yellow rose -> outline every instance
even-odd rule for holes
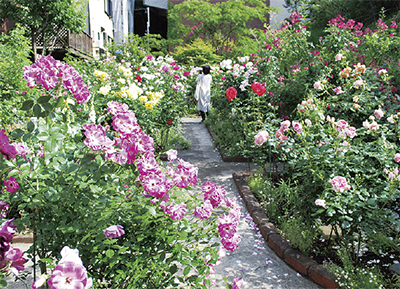
[[[353,106],[356,111],[360,110],[358,109],[362,107],[358,104],[357,103],[353,103]]]
[[[358,100],[358,96],[354,96],[353,98],[353,102],[358,102],[359,98]]]

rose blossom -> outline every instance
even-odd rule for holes
[[[281,122],[280,130],[283,132],[287,131],[289,128],[291,124],[292,123],[288,120]]]
[[[316,205],[319,206],[326,207],[325,200],[317,199],[315,202]]]
[[[394,161],[398,163],[400,162],[400,153],[396,153],[394,157]]]
[[[252,90],[259,96],[263,95],[266,91],[265,87],[261,84],[258,82],[253,82],[253,84],[251,86]]]
[[[123,226],[119,225],[113,225],[104,230],[104,235],[105,233],[106,238],[118,238],[125,234],[125,231],[123,230]]]
[[[313,125],[312,124],[311,120],[307,119],[306,118],[305,123],[309,126]]]
[[[4,184],[6,187],[7,192],[12,193],[16,192],[19,188],[19,185],[15,178],[9,177],[9,179],[4,181]]]
[[[318,81],[314,83],[314,88],[317,90],[322,90],[323,89],[322,85],[320,81]]]
[[[351,186],[347,184],[347,182],[346,178],[339,176],[335,176],[333,179],[329,180],[329,184],[330,182],[333,186],[333,189],[337,192],[343,192],[351,189]]]
[[[339,53],[335,56],[335,60],[338,61],[339,61],[343,58],[345,57],[340,53]]]
[[[260,146],[269,139],[269,135],[267,131],[261,131],[255,135],[255,143],[259,146]]]
[[[229,87],[226,91],[226,99],[227,97],[228,101],[232,101],[236,96],[237,94],[237,90],[233,87]]]
[[[374,111],[374,116],[378,119],[382,118],[384,116],[384,112],[380,109]]]
[[[380,127],[378,123],[374,121],[374,122],[371,123],[369,127],[370,130],[373,131],[377,131],[379,128]]]
[[[294,131],[298,132],[297,133],[301,134],[303,130],[301,123],[293,122],[292,124]]]
[[[238,277],[234,277],[234,279],[231,289],[239,289],[242,285],[243,287],[244,283],[243,279],[242,279]]]
[[[166,152],[166,153],[168,157],[169,162],[170,161],[174,161],[177,157],[177,151],[172,149],[171,149]]]

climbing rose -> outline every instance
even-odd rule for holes
[[[263,95],[266,91],[265,87],[261,84],[258,82],[253,82],[253,84],[251,86],[252,90],[259,96]]]
[[[17,152],[14,146],[9,144],[9,141],[8,137],[4,133],[5,130],[0,130],[0,153],[6,158],[4,159],[15,158],[17,154]]]
[[[4,184],[6,187],[7,192],[12,193],[16,192],[18,190],[19,186],[19,185],[15,178],[9,177],[9,179],[4,181]]]
[[[211,200],[207,200],[200,206],[202,207],[196,207],[194,211],[194,216],[199,218],[201,219],[205,219],[210,217],[213,210],[213,207],[210,201]]]
[[[0,218],[5,218],[7,214],[10,207],[10,206],[6,201],[2,200],[0,200]]]
[[[400,153],[396,153],[394,157],[395,162],[399,163],[400,161]]]
[[[118,238],[125,234],[125,231],[123,230],[123,226],[119,225],[113,225],[104,230],[104,235],[105,233],[106,238]]]
[[[231,87],[229,87],[226,91],[226,99],[227,97],[228,101],[232,101],[236,96],[237,94],[237,90],[235,88]]]
[[[349,190],[350,190],[351,186],[347,184],[347,182],[346,178],[340,176],[336,176],[328,182],[333,185],[333,189],[337,192],[343,192]]]
[[[314,83],[314,88],[317,90],[322,90],[323,89],[322,85],[320,81],[318,81]]]
[[[259,146],[260,146],[264,143],[269,139],[269,135],[267,131],[261,131],[255,135],[255,143]]]

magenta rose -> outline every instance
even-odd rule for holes
[[[7,192],[12,193],[16,192],[18,190],[19,186],[19,185],[15,178],[9,177],[10,178],[6,180],[5,179],[4,184],[6,187]]]
[[[125,234],[125,231],[123,230],[123,226],[119,225],[113,225],[105,229],[104,233],[107,239],[108,238],[118,238]]]

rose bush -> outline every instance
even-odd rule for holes
[[[154,139],[139,125],[140,113],[154,110],[158,103],[150,110],[136,100],[131,102],[132,106],[144,106],[133,113],[129,105],[111,99],[99,99],[101,87],[106,87],[104,93],[118,92],[122,98],[122,81],[111,83],[107,72],[96,71],[88,78],[96,81],[86,83],[74,67],[47,57],[39,57],[35,64],[25,68],[25,77],[29,85],[33,87],[29,94],[33,98],[25,100],[21,107],[30,121],[8,135],[2,130],[0,134],[0,171],[4,185],[1,189],[3,198],[10,204],[10,210],[19,216],[13,221],[19,230],[32,228],[34,236],[34,243],[29,252],[31,256],[39,256],[41,272],[46,274],[46,265],[54,265],[54,252],[60,252],[66,246],[79,249],[81,263],[63,256],[47,283],[54,288],[62,288],[62,284],[69,280],[84,288],[90,288],[89,277],[93,279],[93,288],[118,288],[122,286],[160,288],[182,284],[202,288],[210,287],[214,281],[212,276],[213,266],[223,255],[224,250],[234,251],[241,240],[236,231],[241,211],[235,201],[225,197],[225,190],[213,183],[207,183],[202,192],[196,194],[191,190],[197,183],[197,167],[176,157],[176,153],[170,152],[171,166],[165,167],[156,159]],[[5,256],[17,270],[21,268],[17,252],[12,251]],[[120,77],[133,78],[135,74],[126,66],[118,66]],[[167,76],[170,80],[164,91],[164,96],[175,93],[171,83],[174,73]],[[156,66],[162,65],[166,71],[177,71],[179,67],[170,63],[164,66],[163,58]],[[162,118],[172,117],[165,112],[155,117]],[[40,286],[44,281],[42,277],[34,286]],[[8,237],[2,244],[6,247],[10,241]],[[156,93],[147,88],[148,95]],[[148,98],[145,103],[156,100]]]

